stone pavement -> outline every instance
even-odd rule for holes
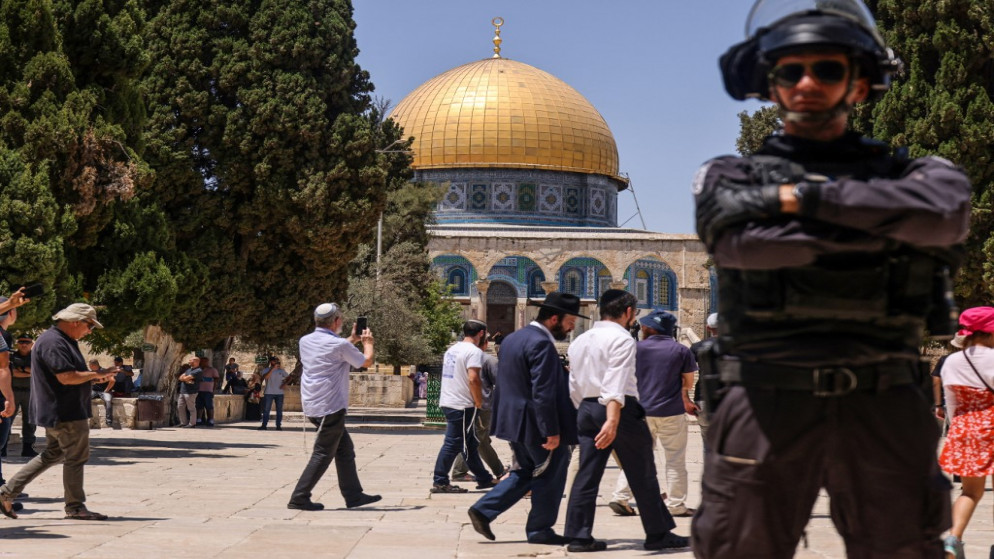
[[[165,428],[152,431],[100,430],[92,432],[92,455],[85,474],[89,508],[112,516],[104,523],[63,520],[60,466],[47,471],[26,489],[29,494],[19,520],[0,518],[0,557],[62,558],[67,557],[214,558],[348,557],[352,558],[415,557],[422,559],[453,557],[562,557],[570,555],[561,547],[530,545],[524,541],[524,522],[529,502],[524,501],[492,524],[498,541],[489,543],[473,531],[465,511],[481,494],[430,495],[431,471],[443,434],[436,430],[352,428],[361,479],[367,492],[383,494],[383,501],[368,507],[346,511],[336,485],[333,466],[316,489],[315,498],[329,508],[319,512],[288,511],[285,504],[310,451],[314,430],[302,431],[299,423],[281,430],[255,431],[256,424],[247,422],[206,429]],[[652,555],[641,549],[643,536],[638,518],[614,516],[606,506],[618,470],[611,466],[605,475],[595,534],[609,542],[609,550],[593,556],[607,558]],[[798,558],[844,557],[842,545],[827,517],[827,501],[820,497],[808,533],[809,549],[799,549]],[[987,557],[987,549],[994,541],[990,496],[981,505],[967,533],[967,557]],[[700,502],[701,440],[695,429],[690,438],[691,504]],[[4,474],[9,477],[28,459],[18,457],[20,448],[12,444],[11,457],[4,459]],[[690,518],[678,518],[678,534],[689,534]],[[678,558],[693,557],[689,551],[660,554]],[[508,458],[506,446],[498,442],[498,453]]]

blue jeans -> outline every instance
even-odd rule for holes
[[[447,427],[444,440],[436,461],[433,477],[435,485],[445,485],[450,484],[448,474],[457,456],[463,452],[467,466],[476,478],[477,483],[486,483],[492,481],[493,477],[483,464],[478,453],[478,442],[476,438],[474,428],[475,408],[457,409],[441,407],[447,421]]]
[[[262,422],[261,427],[267,427],[269,420],[269,415],[272,402],[276,402],[276,427],[281,427],[282,422],[284,395],[282,394],[264,394],[262,404]]]

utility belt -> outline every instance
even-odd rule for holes
[[[798,367],[764,364],[725,359],[719,359],[718,364],[719,379],[724,383],[749,387],[808,392],[818,397],[835,397],[862,391],[880,392],[892,387],[916,383],[919,377],[917,363],[886,363],[856,367]]]
[[[809,393],[817,397],[839,397],[855,392],[881,392],[896,386],[917,385],[929,377],[924,363],[908,360],[897,361],[861,366],[841,366],[807,367],[776,365],[742,361],[717,354],[713,338],[704,342],[698,352],[703,398],[709,412],[714,412],[730,386],[734,385]]]

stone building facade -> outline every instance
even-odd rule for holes
[[[596,303],[601,293],[610,288],[630,290],[638,298],[640,315],[660,308],[674,313],[691,341],[703,333],[706,317],[713,307],[713,279],[704,247],[695,235],[666,234],[617,227],[618,196],[629,184],[619,172],[619,154],[609,127],[597,110],[577,91],[548,72],[500,56],[499,19],[494,57],[456,67],[425,82],[401,101],[390,115],[412,138],[414,179],[448,186],[436,210],[429,251],[434,268],[463,306],[465,317],[486,320],[491,331],[507,333],[527,324],[538,311],[527,303],[558,289],[580,296],[585,314],[597,319]],[[576,334],[589,327],[589,322],[579,321]]]

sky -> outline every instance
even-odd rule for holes
[[[728,47],[744,38],[745,19],[752,4],[751,0],[619,0],[612,2],[589,0],[353,0],[359,65],[370,73],[376,95],[396,104],[426,80],[457,66],[492,56],[494,28],[490,21],[497,16],[503,17],[501,55],[528,64],[555,75],[588,99],[607,121],[618,146],[621,173],[629,175],[632,188],[619,194],[618,223],[627,227],[644,228],[636,210],[636,199],[647,230],[666,233],[694,233],[694,220],[690,184],[697,169],[710,158],[734,152],[739,129],[738,112],[758,110],[759,103],[734,101],[724,92],[717,60]]]

